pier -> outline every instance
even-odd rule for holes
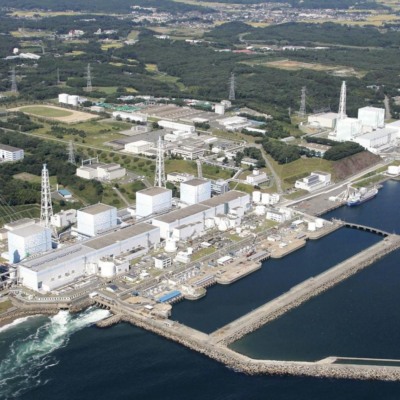
[[[386,237],[390,235],[390,233],[386,231],[382,230],[372,227],[364,225],[354,223],[340,220],[336,219],[333,219],[332,222],[349,228],[361,230],[379,235]]]

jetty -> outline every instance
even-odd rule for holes
[[[345,358],[330,357],[313,362],[262,360],[256,360],[236,352],[229,348],[229,344],[298,306],[358,272],[393,251],[400,248],[400,236],[390,235],[380,242],[364,250],[317,276],[309,279],[293,288],[288,292],[271,301],[242,317],[208,335],[204,333],[175,321],[160,317],[156,314],[148,313],[121,300],[99,294],[93,299],[96,304],[111,311],[114,315],[99,323],[99,327],[106,327],[118,322],[127,322],[174,341],[224,364],[233,369],[247,374],[258,375],[264,374],[273,375],[286,375],[371,380],[400,381],[400,365],[393,362],[382,364],[381,360],[368,359],[356,360],[348,359],[343,363],[339,362]]]

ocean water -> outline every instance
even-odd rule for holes
[[[108,315],[104,310],[91,309],[74,316],[62,312],[50,318],[36,317],[23,320],[0,331],[0,399],[54,400],[105,399],[264,399],[400,399],[400,383],[263,376],[246,376],[172,342],[127,324],[121,324],[108,329],[95,328],[92,324]],[[273,353],[281,358],[292,357],[315,359],[333,352],[337,355],[358,355],[368,350],[371,356],[397,356],[399,351],[396,347],[399,329],[398,296],[400,281],[397,263],[399,253],[393,253],[361,273],[245,338],[235,344],[257,357]],[[182,302],[174,309],[173,318],[205,331],[211,331],[259,305],[305,278],[321,271],[380,239],[372,234],[348,229],[342,229],[319,241],[309,242],[305,248],[281,260],[268,260],[261,270],[230,286],[211,288],[205,298],[197,302]],[[394,205],[400,197],[400,183],[387,182],[377,198],[359,207],[339,209],[329,215],[375,226],[392,231],[400,228],[400,215]],[[272,330],[265,337],[263,331],[268,327]]]

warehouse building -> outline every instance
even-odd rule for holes
[[[7,145],[3,144],[0,144],[0,162],[9,162],[22,160],[24,157],[24,150],[22,149]]]
[[[125,121],[137,122],[138,123],[146,123],[147,121],[147,115],[139,113],[133,113],[118,111],[114,111],[112,114],[113,118],[120,118]]]
[[[114,163],[109,164],[103,163],[93,163],[91,164],[83,165],[77,168],[76,175],[81,178],[89,180],[93,179],[101,181],[109,181],[122,178],[126,175],[126,169],[120,166],[120,164]]]
[[[308,124],[313,125],[317,127],[330,129],[332,130],[335,128],[337,119],[338,119],[338,114],[333,112],[330,112],[326,113],[321,113],[315,114],[308,116]]]
[[[117,209],[114,207],[100,203],[93,205],[89,206],[77,211],[77,230],[79,234],[85,236],[89,237],[93,237],[99,234],[117,226]]]
[[[47,292],[61,287],[72,282],[77,279],[86,275],[95,274],[108,277],[113,273],[118,273],[121,262],[115,259],[122,256],[127,261],[145,253],[160,241],[159,229],[149,224],[142,223],[136,225],[132,225],[81,243],[58,249],[50,253],[24,261],[18,266],[20,283],[24,286],[36,291],[42,291]],[[109,261],[114,260],[114,267]]]
[[[295,187],[299,189],[305,190],[311,192],[319,189],[323,187],[328,186],[331,182],[331,174],[325,172],[315,171],[317,172],[312,172],[310,176],[300,179],[295,182]]]
[[[189,125],[165,120],[160,120],[159,122],[158,120],[158,125],[163,128],[175,131],[183,132],[192,134],[195,133],[195,128],[193,125]]]
[[[151,142],[143,140],[141,140],[134,142],[126,143],[125,146],[124,150],[130,153],[137,154],[143,154],[148,150],[155,146],[152,142]]]
[[[384,128],[382,129],[378,129],[374,131],[364,134],[354,138],[354,142],[358,143],[366,149],[371,152],[376,154],[388,147],[392,144],[396,136],[396,129]]]

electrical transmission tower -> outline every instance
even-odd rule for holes
[[[87,85],[86,90],[87,92],[91,92],[92,90],[92,82],[91,69],[90,62],[87,66],[86,79],[87,77]]]
[[[60,78],[60,72],[58,67],[57,70],[57,85],[59,85],[61,83]]]
[[[51,197],[50,189],[49,174],[45,163],[43,165],[41,184],[41,208],[40,219],[42,224],[46,227],[50,227],[50,219],[53,214],[52,204]]]
[[[76,165],[76,161],[74,151],[73,143],[74,142],[70,141],[68,147],[68,162],[74,165]]]
[[[343,80],[341,88],[339,106],[338,114],[338,119],[344,119],[347,117],[346,110],[346,82],[344,81]]]
[[[164,158],[164,146],[162,137],[160,136],[158,141],[157,148],[156,168],[155,171],[155,181],[154,186],[157,187],[166,187],[165,169]]]
[[[16,74],[15,67],[13,67],[11,71],[11,92],[13,93],[17,93],[18,91],[16,79]]]
[[[306,114],[306,88],[304,85],[301,90],[301,99],[300,103],[299,116],[304,118]]]
[[[230,87],[229,91],[229,95],[228,99],[232,101],[235,100],[235,77],[234,73],[231,73],[231,76],[229,80],[229,87]]]

